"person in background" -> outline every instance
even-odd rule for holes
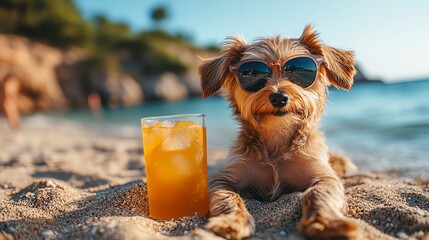
[[[18,105],[18,100],[20,89],[20,83],[18,77],[12,74],[9,74],[4,77],[2,81],[0,79],[0,108],[4,113],[8,121],[11,128],[15,130],[19,129],[20,125],[20,119]]]
[[[89,109],[91,113],[93,118],[98,121],[102,119],[103,117],[102,104],[102,100],[101,96],[98,92],[94,91],[90,93],[87,98],[87,104]]]
[[[87,99],[87,103],[89,108],[91,112],[95,112],[100,111],[100,110],[102,106],[101,95],[96,92],[92,92],[88,95]]]

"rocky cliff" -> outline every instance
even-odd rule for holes
[[[19,107],[22,112],[27,112],[40,109],[48,109],[54,107],[59,107],[64,106],[65,102],[64,96],[60,88],[55,71],[56,66],[58,66],[62,60],[62,53],[58,50],[39,43],[32,42],[23,37],[15,36],[8,36],[0,35],[0,81],[2,81],[6,75],[11,74],[19,78],[21,85],[19,100]]]
[[[356,68],[357,71],[355,76],[354,77],[354,82],[357,83],[381,83],[383,82],[379,79],[371,79],[366,76],[359,65],[357,65]]]
[[[7,75],[12,73],[18,77],[21,83],[20,100],[20,111],[25,112],[54,108],[86,106],[88,96],[94,93],[99,94],[103,106],[114,106],[138,104],[146,100],[159,100],[174,101],[201,94],[196,62],[199,56],[210,56],[210,52],[203,52],[190,48],[184,48],[177,45],[167,43],[162,45],[163,50],[172,56],[178,57],[188,67],[185,73],[174,73],[166,71],[158,74],[144,74],[142,68],[148,63],[138,59],[133,59],[129,48],[123,49],[119,48],[111,54],[119,63],[122,71],[112,71],[108,68],[93,65],[91,57],[83,51],[74,49],[66,51],[50,47],[40,43],[33,42],[24,37],[7,35],[0,35],[0,82]]]

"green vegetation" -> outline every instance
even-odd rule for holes
[[[109,50],[113,48],[119,44],[125,41],[131,40],[133,38],[133,34],[129,28],[126,24],[113,22],[108,19],[105,16],[99,15],[92,20],[92,22],[94,29],[94,41],[96,50],[102,52]]]
[[[66,48],[75,46],[78,47],[88,47],[91,41],[92,28],[89,23],[82,18],[77,8],[71,0],[62,0],[58,1],[46,0],[29,1],[21,0],[2,0],[0,3],[0,33],[14,34],[26,36],[34,40],[44,42],[51,45]]]
[[[77,48],[85,50],[91,58],[89,67],[93,66],[98,69],[104,69],[110,71],[133,73],[133,69],[127,67],[125,63],[132,61],[139,63],[141,68],[139,72],[147,75],[158,74],[167,71],[178,73],[188,71],[188,66],[176,56],[168,52],[165,46],[178,46],[194,51],[200,49],[191,42],[190,37],[184,34],[172,35],[161,30],[160,23],[168,19],[169,14],[166,8],[162,6],[155,7],[152,11],[150,16],[153,21],[156,30],[141,32],[132,32],[127,24],[109,20],[106,16],[99,15],[90,20],[85,20],[72,0],[0,0],[0,34],[13,34],[25,36],[33,40],[64,49],[72,49]]]

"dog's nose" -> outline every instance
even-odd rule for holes
[[[280,108],[286,105],[288,100],[288,96],[284,93],[274,93],[269,96],[270,103],[275,107],[278,108]]]

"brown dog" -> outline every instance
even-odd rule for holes
[[[330,155],[324,136],[318,129],[318,121],[323,113],[328,87],[332,85],[347,90],[351,88],[355,72],[353,52],[340,50],[325,45],[318,40],[316,33],[309,24],[298,39],[285,39],[279,36],[265,38],[249,43],[239,38],[228,38],[219,57],[205,61],[200,65],[201,83],[204,97],[208,97],[222,88],[236,117],[242,126],[238,137],[230,151],[228,163],[215,175],[210,184],[210,218],[206,228],[226,238],[244,238],[252,235],[255,230],[254,221],[241,197],[257,199],[263,201],[273,201],[283,194],[298,191],[304,191],[301,201],[303,209],[299,229],[303,235],[310,238],[325,239],[336,237],[354,238],[358,231],[358,224],[344,216],[345,209],[344,189],[339,177],[356,167],[344,157]]]

